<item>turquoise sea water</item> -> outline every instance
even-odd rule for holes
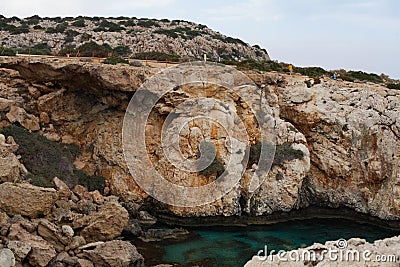
[[[348,239],[354,237],[365,238],[368,242],[400,234],[399,232],[389,230],[372,225],[362,224],[341,219],[313,219],[311,220],[306,220],[286,222],[273,225],[238,227],[209,227],[190,229],[195,235],[183,241],[141,242],[134,242],[140,252],[144,255],[146,266],[150,266],[160,263],[169,263],[175,266],[242,266],[267,244],[269,250],[289,250],[311,245],[316,242],[323,243],[328,240],[336,240],[341,238]]]

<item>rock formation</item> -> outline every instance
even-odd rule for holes
[[[279,74],[247,72],[249,76],[264,87],[266,98],[276,119],[277,145],[288,143],[305,154],[302,159],[284,161],[282,166],[274,165],[262,186],[252,196],[248,195],[243,184],[239,185],[221,201],[195,209],[169,208],[176,214],[182,216],[237,215],[243,212],[258,215],[299,208],[318,203],[324,206],[347,206],[361,212],[387,219],[398,219],[397,181],[399,177],[399,123],[396,115],[399,111],[399,92],[376,84],[352,83],[325,79],[309,88],[310,79],[302,76],[291,76]],[[26,79],[27,86],[35,89],[36,94],[29,94],[30,102],[22,105],[36,117],[45,112],[50,118],[49,127],[42,129],[45,136],[53,134],[64,140],[70,139],[81,146],[92,146],[93,154],[82,154],[77,163],[82,170],[92,174],[96,172],[107,178],[111,192],[130,200],[141,201],[147,197],[136,184],[130,175],[122,154],[121,133],[123,116],[131,94],[148,78],[158,71],[153,67],[108,66],[103,64],[74,62],[60,60],[3,58],[3,67],[19,70],[19,79]],[[156,107],[160,114],[174,105],[196,93],[190,88],[181,88]],[[161,129],[163,119],[155,115],[151,119],[155,131],[149,133],[149,146],[157,151],[157,128]],[[221,96],[223,101],[231,101],[232,97]],[[252,173],[251,168],[246,171],[244,179]],[[15,93],[9,100],[19,99]],[[197,151],[183,151],[189,154]],[[209,88],[210,92],[216,89]]]
[[[398,220],[400,215],[399,189],[400,171],[400,123],[398,117],[400,106],[400,92],[377,84],[336,81],[326,78],[315,80],[304,76],[246,71],[246,74],[262,88],[246,93],[255,99],[250,105],[257,105],[257,100],[268,102],[274,121],[276,136],[276,151],[271,170],[258,180],[264,180],[254,192],[249,189],[251,178],[258,168],[256,161],[248,165],[241,180],[222,198],[209,204],[196,207],[173,207],[155,201],[137,185],[129,170],[123,154],[122,141],[123,119],[130,99],[139,86],[160,70],[160,67],[111,65],[70,60],[38,58],[2,57],[0,61],[0,86],[1,128],[15,122],[29,130],[35,131],[51,140],[66,144],[75,144],[83,150],[74,163],[75,168],[90,175],[100,175],[106,178],[104,197],[97,191],[89,192],[79,184],[72,190],[59,179],[53,179],[56,190],[43,189],[24,184],[13,184],[25,171],[16,154],[16,144],[10,139],[1,141],[4,151],[0,163],[5,166],[0,172],[0,195],[0,221],[3,246],[12,250],[16,260],[26,259],[37,267],[53,262],[86,264],[86,261],[123,266],[128,262],[143,262],[134,248],[125,243],[127,255],[121,255],[121,262],[108,257],[123,244],[111,240],[119,236],[123,229],[144,238],[153,236],[141,227],[152,221],[139,208],[185,217],[229,216],[246,214],[253,216],[285,212],[313,205],[328,207],[348,207],[363,213],[385,219]],[[224,103],[224,107],[217,105],[209,106],[217,118],[235,111],[244,122],[249,135],[249,145],[255,147],[260,140],[255,121],[248,105],[233,93],[226,92],[220,86],[188,85],[174,88],[173,92],[163,96],[150,115],[146,132],[147,152],[152,163],[161,173],[169,173],[170,182],[186,185],[207,184],[215,178],[197,172],[186,175],[172,169],[161,149],[160,133],[169,112],[185,100],[199,96],[214,97]],[[212,133],[210,140],[215,142],[221,161],[226,160],[229,150],[223,137],[223,130],[212,130],[213,126],[194,121],[184,130],[180,150],[186,157],[197,158],[201,139],[208,136],[201,131],[203,126]],[[19,196],[32,191],[31,197],[47,201],[28,200],[36,205],[28,208]],[[182,107],[177,110],[183,117],[191,109]],[[27,118],[33,122],[40,122],[40,128],[32,127],[33,123],[25,123]],[[8,114],[22,114],[22,120]],[[229,114],[227,121],[236,121]]]
[[[15,262],[23,262],[33,266],[143,266],[143,258],[132,244],[126,241],[112,239],[121,235],[123,228],[128,223],[128,212],[117,202],[113,196],[104,198],[104,204],[95,204],[91,197],[95,193],[84,190],[79,191],[84,195],[91,196],[83,200],[76,193],[69,191],[69,194],[64,194],[68,187],[56,178],[55,185],[59,190],[47,189],[22,183],[18,184],[5,183],[1,184],[0,217],[0,260],[1,266],[14,266]],[[94,209],[86,215],[82,210],[84,206],[90,206]]]
[[[269,60],[268,52],[257,45],[251,46],[238,39],[225,36],[203,25],[181,20],[163,20],[128,18],[95,18],[86,17],[66,19],[54,18],[43,18],[33,17],[20,20],[20,21],[0,16],[0,37],[5,47],[18,48],[43,48],[49,53],[58,53],[62,48],[77,47],[88,42],[93,42],[113,48],[123,47],[129,51],[123,53],[127,56],[135,53],[155,51],[178,55],[182,57],[203,58],[204,53],[215,59],[219,56],[226,60],[254,59],[259,60]],[[23,27],[23,31],[13,31],[19,27]]]

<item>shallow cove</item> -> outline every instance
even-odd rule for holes
[[[328,240],[347,239],[354,237],[363,238],[370,242],[380,239],[400,235],[399,223],[391,222],[388,226],[388,222],[365,216],[346,210],[342,211],[329,209],[318,210],[322,218],[317,218],[314,213],[315,210],[302,211],[302,215],[309,214],[311,218],[298,216],[293,220],[284,221],[278,220],[270,225],[270,221],[263,221],[269,224],[260,225],[261,220],[257,219],[257,224],[243,226],[227,226],[234,223],[229,219],[225,222],[219,221],[220,227],[212,219],[209,226],[193,225],[184,227],[193,233],[189,238],[181,241],[169,240],[147,243],[136,239],[132,241],[144,257],[146,266],[164,263],[174,264],[174,266],[242,266],[267,244],[269,250],[289,250],[311,245],[316,242],[323,243]],[[344,219],[343,213],[355,215]],[[235,224],[243,225],[243,221]],[[336,212],[337,218],[333,217]]]

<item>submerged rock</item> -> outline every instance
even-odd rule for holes
[[[176,228],[174,229],[150,229],[146,231],[143,231],[139,237],[142,240],[146,242],[157,241],[159,241],[167,239],[176,239],[178,240],[187,238],[190,233],[190,232],[184,229],[180,228]]]

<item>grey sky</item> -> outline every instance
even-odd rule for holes
[[[212,0],[195,1],[173,0],[90,0],[86,1],[78,0],[61,1],[41,0],[13,0],[2,3],[0,13],[6,16],[14,16],[25,17],[37,14],[41,16],[76,16],[80,15],[97,16],[129,16],[153,18],[184,19],[204,24],[224,34],[240,38],[251,44],[258,44],[267,49],[272,59],[291,63],[302,66],[321,66],[328,69],[344,68],[379,73],[385,73],[395,78],[400,78],[400,0],[338,0],[334,1],[322,0],[242,0],[220,1]]]

